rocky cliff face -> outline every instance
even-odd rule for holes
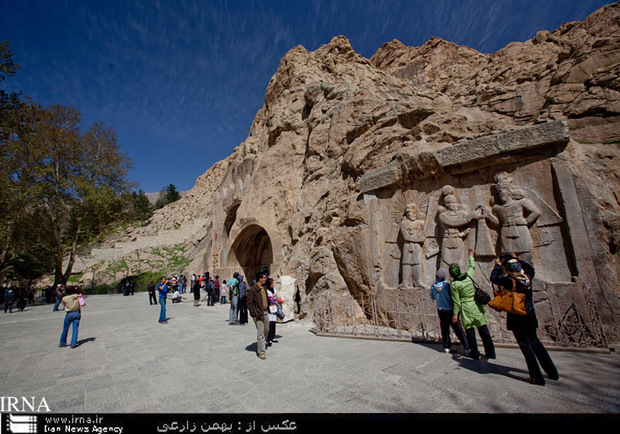
[[[620,3],[602,8],[582,22],[568,23],[553,32],[540,32],[530,41],[510,44],[494,54],[485,54],[435,38],[420,47],[408,47],[395,40],[385,44],[368,60],[355,52],[346,37],[338,36],[312,53],[298,46],[286,53],[266,90],[265,103],[253,121],[248,138],[227,158],[210,168],[180,200],[157,212],[147,224],[109,241],[109,248],[117,249],[134,273],[149,265],[139,257],[153,247],[180,245],[192,263],[182,270],[160,270],[188,274],[207,271],[225,276],[241,270],[250,280],[254,272],[265,267],[274,276],[291,276],[296,280],[289,296],[297,318],[312,317],[314,299],[325,291],[340,299],[357,300],[361,294],[374,295],[391,291],[399,284],[403,244],[392,232],[399,222],[391,215],[398,209],[397,197],[423,193],[431,197],[447,184],[457,189],[470,207],[490,198],[488,191],[499,170],[509,170],[520,183],[537,190],[558,214],[566,213],[557,200],[558,165],[549,170],[553,176],[526,176],[527,171],[559,162],[573,176],[582,212],[589,214],[585,224],[607,277],[595,283],[607,303],[603,322],[614,322],[619,312],[615,282],[619,282],[618,249],[620,242],[619,170],[620,114]],[[569,135],[541,142],[533,151],[526,142],[518,150],[489,153],[484,140],[515,140],[508,134],[561,120]],[[484,161],[474,169],[453,170],[437,156],[466,148],[475,140],[481,156],[464,155],[463,161]],[[548,271],[547,284],[571,280],[578,271],[572,258]],[[396,164],[400,169],[393,179],[366,190],[361,187],[365,176]],[[426,287],[440,264],[432,248],[425,246],[420,288]],[[562,246],[568,227],[558,227],[541,245]],[[559,190],[566,196],[568,189],[564,183]],[[618,336],[614,325],[608,333]]]
[[[456,107],[472,107],[510,117],[515,126],[552,119],[565,119],[571,129],[571,136],[574,140],[591,143],[618,142],[618,102],[619,68],[617,60],[619,56],[618,4],[614,4],[597,11],[582,22],[567,23],[553,32],[541,31],[530,41],[512,43],[498,52],[488,55],[435,38],[421,47],[406,47],[397,40],[384,44],[370,60],[378,68],[410,82],[418,88],[447,95]]]

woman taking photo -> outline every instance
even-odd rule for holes
[[[511,253],[496,259],[494,268],[490,277],[492,283],[506,289],[525,294],[524,307],[527,314],[523,315],[512,313],[507,313],[507,329],[512,331],[519,346],[525,358],[530,378],[525,380],[529,383],[544,386],[545,382],[540,367],[545,371],[550,379],[559,380],[559,374],[550,356],[537,335],[538,321],[535,313],[532,292],[532,283],[535,273],[533,266],[524,261],[518,259],[515,254]]]
[[[495,347],[488,326],[488,320],[483,305],[475,299],[475,288],[473,280],[475,269],[474,250],[469,249],[469,266],[466,273],[462,273],[459,265],[456,263],[451,264],[449,268],[449,273],[452,278],[451,287],[451,292],[453,303],[453,317],[452,321],[456,324],[460,320],[465,331],[467,340],[470,350],[469,356],[474,359],[479,359],[480,355],[477,344],[475,331],[477,330],[483,344],[485,352],[485,356],[489,359],[496,359]]]

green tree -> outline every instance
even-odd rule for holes
[[[0,208],[3,214],[0,229],[0,278],[10,272],[31,279],[45,272],[54,271],[55,283],[66,283],[73,267],[78,246],[100,234],[111,223],[125,218],[125,198],[131,187],[126,178],[131,163],[128,157],[120,152],[114,131],[98,122],[85,131],[80,128],[80,112],[74,108],[60,105],[44,108],[15,93],[9,94],[0,88]],[[13,63],[11,50],[4,41],[0,46],[0,83],[8,76],[14,75],[19,66]]]
[[[37,117],[40,108],[18,93],[7,93],[4,89],[0,89],[0,208],[2,212],[2,224],[0,224],[0,278],[4,278],[8,271],[24,263],[23,255],[32,255],[35,251],[41,258],[40,263],[48,262],[44,258],[46,249],[40,245],[44,240],[40,237],[32,237],[33,231],[37,229],[36,225],[32,224],[34,220],[25,217],[37,212],[36,208],[21,194],[19,183],[11,174],[14,168],[13,150],[7,144],[10,139],[16,136],[28,136],[31,132],[31,121]],[[13,76],[20,67],[12,61],[12,53],[7,42],[1,42],[0,47],[0,84],[4,81],[7,76]]]
[[[154,209],[159,209],[175,201],[180,200],[181,196],[177,189],[175,185],[171,183],[167,186],[163,188],[159,191],[159,196],[154,205]]]
[[[153,211],[153,206],[148,198],[145,194],[144,191],[140,189],[138,192],[132,192],[131,195],[132,215],[136,218],[141,221],[145,221],[152,215]]]
[[[13,62],[13,54],[8,44],[8,41],[0,42],[0,82],[5,79],[5,75],[10,76],[14,76],[18,69],[21,67]]]
[[[176,186],[172,183],[165,187],[165,195],[167,203],[171,203],[176,201],[180,199],[181,197],[180,193],[178,192]]]
[[[128,191],[129,187],[126,176],[130,166],[129,159],[119,151],[114,132],[98,122],[83,133],[79,128],[80,112],[74,108],[58,105],[36,111],[33,119],[26,119],[22,122],[28,126],[18,131],[13,131],[3,145],[5,165],[8,171],[3,178],[13,186],[14,196],[10,199],[14,205],[21,204],[27,212],[21,214],[22,218],[40,217],[38,228],[41,238],[49,241],[54,257],[55,283],[65,283],[70,275],[79,245],[100,233],[107,225],[123,216],[122,194]]]

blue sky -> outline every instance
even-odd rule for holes
[[[146,192],[155,192],[172,182],[180,190],[191,189],[198,177],[216,162],[228,156],[247,136],[253,118],[263,104],[266,87],[286,52],[299,44],[312,51],[339,35],[345,35],[359,54],[369,59],[383,43],[396,39],[409,46],[420,46],[434,36],[487,53],[497,51],[513,41],[522,41],[532,38],[538,30],[555,30],[564,22],[581,20],[610,1],[596,0],[306,0],[134,0],[0,0],[0,41],[7,40],[21,69],[2,83],[3,89],[21,92],[42,105],[63,104],[81,110],[83,129],[101,121],[116,132],[121,150],[132,159],[134,165],[128,177]]]

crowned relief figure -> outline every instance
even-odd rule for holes
[[[471,223],[474,219],[474,214],[464,205],[458,203],[452,186],[445,186],[442,190],[444,206],[438,207],[438,222],[440,227],[441,247],[441,262],[446,265],[454,263],[461,263],[467,256],[468,248],[466,240],[472,230]]]
[[[514,187],[512,178],[505,172],[496,173],[494,188],[499,202],[493,205],[491,209],[485,206],[478,207],[484,217],[494,226],[498,227],[497,255],[513,252],[532,264],[532,240],[530,229],[541,215],[541,212],[534,202],[525,196],[525,190]]]

